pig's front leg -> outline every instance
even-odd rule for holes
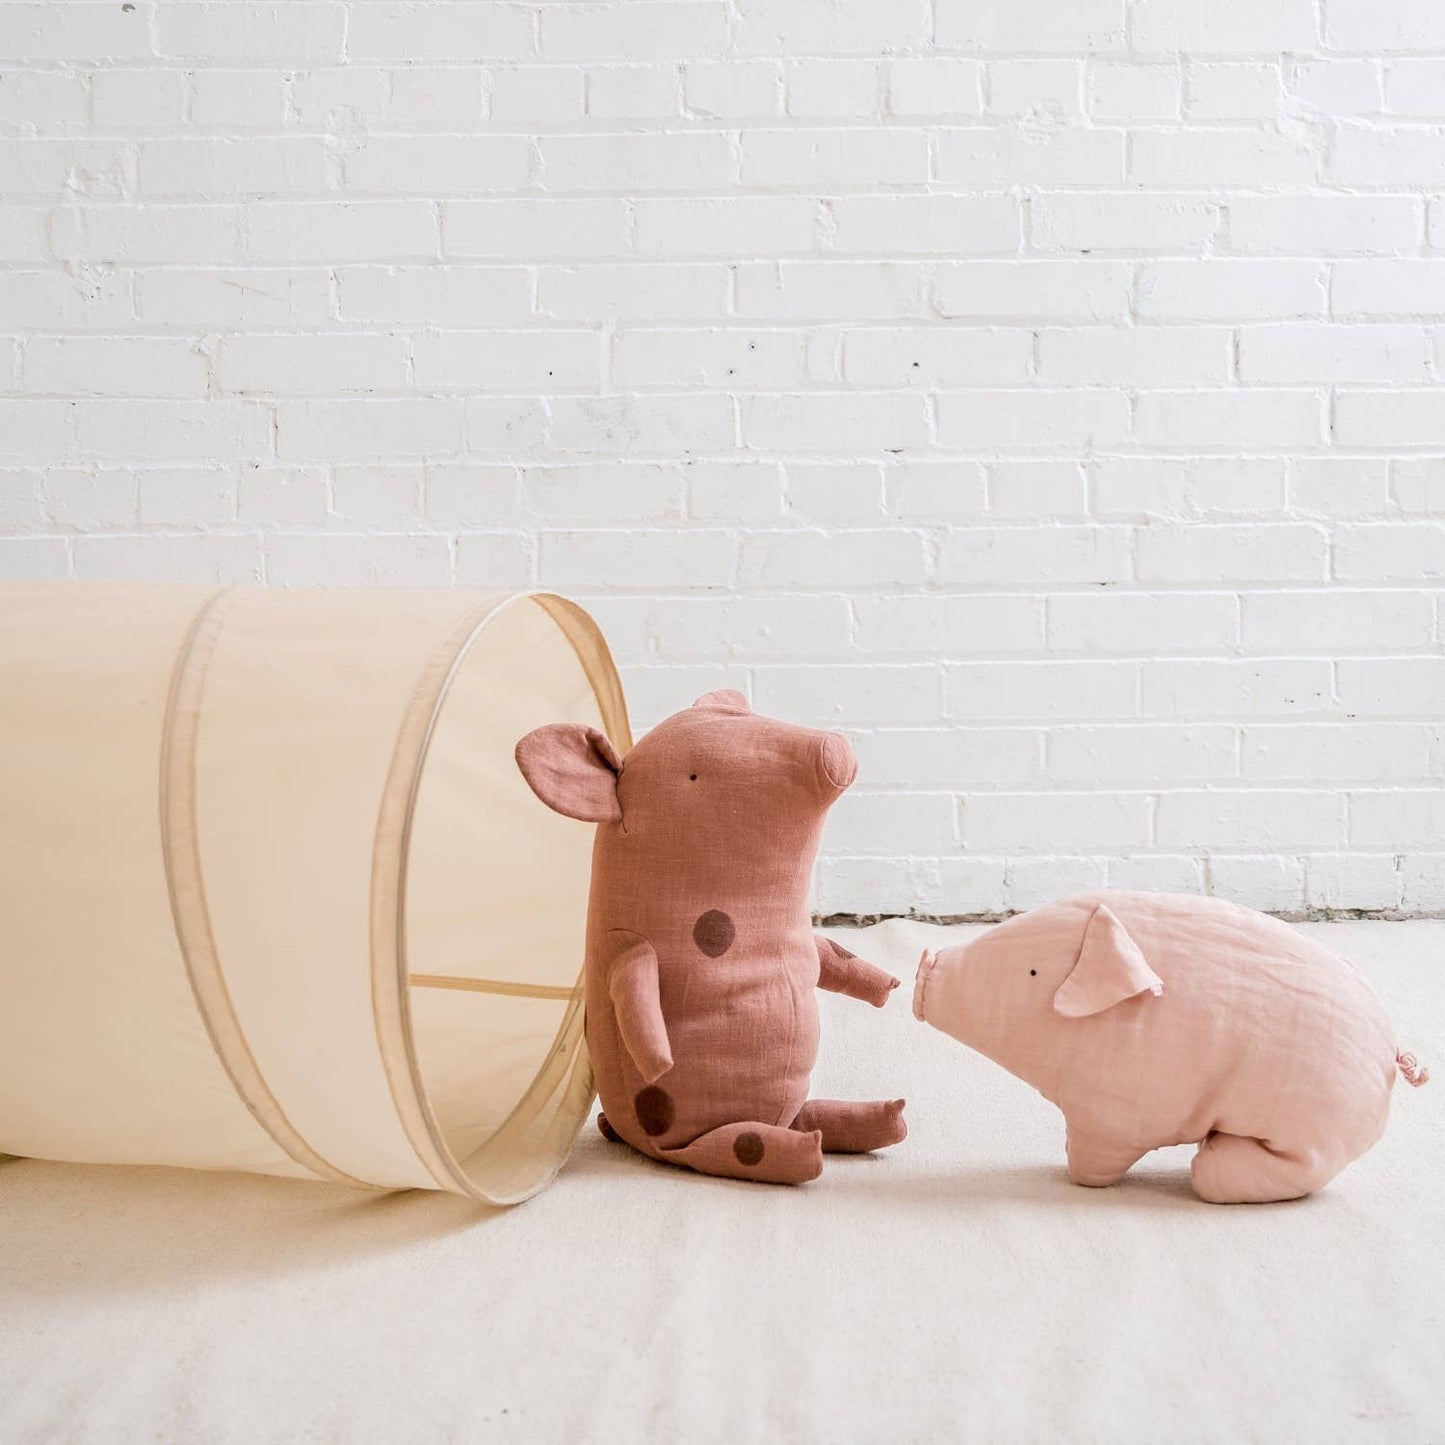
[[[882,1007],[893,989],[899,986],[899,979],[868,963],[834,942],[815,933],[814,937],[819,960],[820,970],[818,986],[823,989],[840,993]]]
[[[1134,1146],[1121,1144],[1105,1137],[1084,1135],[1071,1124],[1067,1131],[1067,1165],[1069,1178],[1076,1184],[1091,1187],[1104,1187],[1116,1183],[1144,1154]]]

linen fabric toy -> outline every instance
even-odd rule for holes
[[[1396,1068],[1416,1085],[1429,1077],[1412,1056],[1398,1051],[1382,1002],[1358,970],[1302,933],[1274,919],[1228,902],[1192,896],[1103,892],[1057,902],[1007,921],[967,945],[924,954],[916,977],[914,1015],[986,1055],[1032,1085],[1066,1116],[1068,1176],[1082,1185],[1109,1186],[1152,1148],[1198,1141],[1191,1179],[1198,1197],[1216,1203],[1279,1201],[1316,1191],[1374,1144],[1383,1132]]]
[[[714,691],[652,729],[623,759],[594,728],[560,723],[537,729],[517,743],[516,763],[539,799],[560,813],[597,824],[587,935],[585,1032],[602,1105],[601,1132],[650,1156],[714,1175],[779,1183],[802,1183],[820,1175],[823,1151],[863,1153],[904,1139],[903,1101],[849,1102],[806,1098],[820,1037],[815,988],[843,993],[881,1007],[900,981],[813,932],[806,898],[824,815],[856,777],[857,759],[845,738],[754,715],[741,693]]]

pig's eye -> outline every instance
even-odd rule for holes
[[[689,780],[694,782],[698,780],[698,775],[694,773],[690,775]]]
[[[1030,969],[1030,976],[1033,977],[1037,975],[1037,969]]]

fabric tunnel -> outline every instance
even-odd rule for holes
[[[19,583],[0,587],[0,1152],[48,1159],[247,1170],[384,1189],[441,1188],[493,1203],[515,1203],[542,1188],[562,1165],[592,1104],[580,990],[592,833],[537,803],[512,761],[516,739],[544,722],[583,721],[603,729],[621,752],[631,744],[622,690],[602,634],[581,607],[554,595]]]

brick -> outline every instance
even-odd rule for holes
[[[1331,291],[1332,312],[1339,317],[1358,316],[1368,318],[1418,316],[1423,320],[1436,319],[1445,308],[1445,260],[1380,260],[1342,261],[1334,267]]]
[[[1237,189],[1265,188],[1282,185],[1307,186],[1316,180],[1316,155],[1302,135],[1250,129],[1195,128],[1153,131],[1140,130],[1134,136],[1128,177],[1139,184],[1183,188],[1216,186]]]
[[[743,442],[746,447],[764,449],[797,448],[828,453],[853,452],[873,453],[922,446],[927,443],[927,418],[923,398],[898,393],[800,393],[771,396],[757,395],[743,399],[741,429]]]
[[[159,574],[174,582],[200,584],[253,584],[262,580],[263,566],[260,538],[252,535],[194,534],[166,536],[123,535],[78,537],[73,541],[73,577],[86,581],[151,583]]]
[[[76,405],[77,450],[82,454],[107,459],[119,457],[163,461],[241,461],[267,458],[271,445],[271,412],[252,402],[226,400],[188,401],[119,399],[85,399]]]
[[[1050,0],[1024,0],[1007,7],[993,5],[984,0],[938,0],[935,40],[940,47],[979,49],[985,51],[1046,51],[1067,53],[1123,50],[1125,43],[1125,18],[1121,0],[1081,0],[1062,10]]]
[[[333,335],[251,335],[223,337],[217,347],[215,361],[216,384],[222,391],[254,395],[332,395],[405,390],[408,379],[406,348],[403,339],[394,335],[358,334]]]
[[[804,54],[869,54],[919,48],[928,44],[932,35],[930,8],[923,0],[740,0],[735,9],[737,14],[736,47],[741,54],[787,55]]]
[[[1388,462],[1382,458],[1319,457],[1298,459],[1291,467],[1289,483],[1289,506],[1295,514],[1313,514],[1323,518],[1361,516],[1384,513],[1389,503]]]
[[[740,660],[785,658],[807,661],[823,656],[846,658],[850,643],[850,619],[848,603],[843,597],[782,595],[752,598],[668,599],[648,606],[648,629],[660,657],[685,661],[735,658]]]
[[[735,257],[738,252],[760,250],[775,254],[811,252],[815,245],[816,205],[805,197],[730,197],[699,199],[642,199],[635,204],[636,232],[633,244],[638,254],[657,257],[704,256]]]
[[[1432,637],[1432,611],[1429,597],[1411,593],[1332,590],[1327,592],[1297,591],[1252,594],[1244,599],[1244,644],[1249,651],[1277,653],[1322,652],[1333,654],[1360,649],[1427,647]]]
[[[1378,114],[1382,108],[1382,68],[1378,62],[1364,60],[1304,59],[1287,61],[1284,70],[1285,90],[1291,101],[1306,110],[1333,117]]]
[[[1375,324],[1331,325],[1318,324],[1242,327],[1238,334],[1239,375],[1244,382],[1282,385],[1337,382],[1404,381],[1426,382],[1430,376],[1430,338],[1424,328]]]
[[[1445,389],[1342,392],[1336,395],[1334,438],[1337,445],[1416,447],[1445,445]]]
[[[953,520],[979,520],[986,514],[986,478],[982,466],[976,462],[956,461],[908,463],[891,468],[885,482],[888,505],[902,519],[916,519],[934,523]]]
[[[527,589],[535,584],[535,565],[533,555],[533,539],[527,534],[519,532],[462,532],[457,536],[454,572],[456,585],[489,589]]]
[[[724,522],[777,521],[783,514],[783,485],[780,467],[775,463],[715,463],[693,462],[685,466],[688,494],[688,511],[691,518]]]
[[[1242,526],[1193,524],[1186,526],[1152,526],[1141,529],[1138,536],[1137,559],[1139,578],[1145,581],[1186,582],[1222,582],[1237,579],[1280,582],[1322,580],[1327,568],[1327,538],[1322,530],[1310,525]]]
[[[189,198],[247,196],[266,198],[278,194],[319,191],[326,187],[326,154],[324,142],[315,138],[210,138],[172,137],[144,140],[139,147],[139,185],[142,196]]]
[[[1105,885],[1108,868],[1104,859],[1042,856],[1035,858],[1024,857],[1008,859],[1005,866],[1007,906],[1011,911],[1020,912],[1043,906],[1064,896],[1097,890]]]
[[[142,471],[138,476],[138,516],[143,525],[162,527],[223,526],[236,520],[237,494],[235,479],[223,471],[195,469],[157,469]]]
[[[905,723],[914,718],[936,712],[939,693],[938,669],[928,665],[893,665],[835,666],[766,666],[755,668],[754,704],[758,711],[792,719],[814,727],[839,728],[878,724]]]
[[[954,800],[946,794],[915,791],[892,794],[854,789],[838,800],[829,815],[825,833],[830,850],[843,854],[888,854],[906,852],[938,853],[956,847],[955,812]]]
[[[825,588],[831,591],[877,591],[918,584],[925,579],[926,557],[921,534],[898,529],[848,531],[835,533],[809,530],[766,532],[753,530],[743,537],[740,585],[751,588]]]
[[[268,578],[276,586],[442,587],[449,585],[452,571],[450,548],[445,537],[401,534],[326,535],[282,534],[268,540]]]
[[[1029,378],[1033,345],[1032,334],[1028,330],[964,326],[917,328],[892,326],[848,331],[843,336],[843,376],[851,385],[945,387],[1026,382]]]
[[[390,73],[390,97],[386,109],[387,124],[391,129],[446,132],[474,130],[480,125],[485,111],[485,95],[478,76],[469,68],[407,66]]]
[[[787,468],[787,505],[789,515],[811,524],[878,525],[885,521],[882,467],[876,464],[817,464],[795,463]]]
[[[655,63],[643,65],[608,65],[592,67],[588,72],[586,91],[586,111],[589,116],[600,119],[666,119],[682,114],[682,76],[676,64]]]
[[[1445,459],[1398,457],[1391,461],[1391,491],[1396,505],[1403,513],[1421,515],[1445,514]]]
[[[91,204],[69,212],[59,212],[52,224],[57,253],[67,260],[94,264],[137,265],[179,263],[189,266],[217,266],[235,262],[242,256],[241,206],[232,204],[168,205]]]
[[[1090,114],[1095,121],[1150,120],[1176,119],[1179,114],[1181,101],[1181,78],[1177,66],[1104,61],[1092,65],[1088,84],[1087,103]]]
[[[1322,399],[1314,392],[1295,390],[1256,390],[1235,392],[1145,392],[1138,396],[1134,414],[1134,440],[1167,451],[1222,449],[1291,449],[1319,444],[1322,432]],[[1335,439],[1347,440],[1341,431]]]
[[[737,315],[746,318],[801,320],[921,319],[928,311],[925,303],[926,275],[920,267],[907,263],[787,261],[765,264],[744,264],[734,267]]]
[[[528,57],[535,52],[533,18],[524,5],[476,0],[433,1],[423,6],[370,0],[350,7],[347,54],[352,61],[374,60],[413,63],[419,60],[470,61]]]
[[[242,131],[274,131],[285,125],[288,93],[283,75],[277,72],[235,71],[207,71],[192,72],[190,76],[190,118],[192,125]],[[156,72],[148,72],[147,89],[155,83]]]
[[[1052,782],[1098,787],[1101,783],[1172,787],[1183,781],[1215,781],[1236,775],[1236,749],[1234,728],[1222,725],[1171,726],[1163,725],[1119,725],[1058,728],[1047,734],[1046,773]]]
[[[1318,36],[1314,8],[1309,0],[1277,0],[1264,7],[1247,0],[1214,0],[1205,8],[1186,0],[1141,0],[1131,8],[1130,33],[1134,49],[1141,52],[1185,52],[1225,54],[1283,51],[1310,51],[1317,48]]]
[[[854,604],[857,617],[856,645],[870,655],[915,655],[929,657],[960,657],[1042,651],[1043,641],[1040,606],[1037,598],[1021,595],[986,596],[931,594],[918,596],[858,597]]]
[[[6,581],[61,580],[70,575],[70,551],[66,540],[58,537],[0,537],[0,577]]]
[[[1209,791],[1181,791],[1167,794],[1158,800],[1156,824],[1160,846],[1219,847],[1233,850],[1268,849],[1295,847],[1328,848],[1343,842],[1343,800],[1328,793],[1276,790],[1240,791],[1222,789]]]
[[[1100,251],[1144,252],[1157,251],[1201,251],[1210,243],[1219,225],[1219,203],[1203,197],[1160,194],[1063,192],[1041,194],[1031,201],[1032,243],[1035,250],[1089,253]]]
[[[1257,660],[1179,660],[1145,661],[1142,672],[1142,707],[1147,716],[1182,717],[1287,716],[1325,711],[1330,706],[1332,693],[1329,661],[1285,658]]]
[[[962,831],[964,843],[970,850],[1020,852],[1080,850],[1090,852],[1138,847],[1149,843],[1150,819],[1149,799],[1144,793],[1082,792],[1042,794],[1006,793],[973,795],[964,800]]]
[[[96,72],[91,81],[91,100],[93,123],[100,129],[136,130],[179,127],[185,114],[186,96],[182,73],[177,71],[136,71],[116,69]],[[0,90],[10,90],[10,80],[8,75]],[[83,119],[83,108],[76,119]]]
[[[549,329],[530,331],[424,331],[413,336],[411,384],[420,391],[441,392],[481,390],[544,393],[573,390],[596,391],[600,381],[602,359],[600,339],[594,331]]]
[[[632,591],[642,577],[652,586],[691,590],[730,586],[735,568],[736,538],[726,531],[591,531],[544,531],[539,534],[538,581],[544,586],[560,585],[570,590],[588,586],[610,591]]]
[[[347,32],[347,9],[342,5],[310,0],[305,4],[229,4],[193,3],[155,6],[155,26],[158,54],[185,60],[311,63],[340,61]],[[365,33],[365,13],[377,8],[366,4],[352,11],[350,42],[353,55],[358,55],[359,32]]]
[[[527,138],[512,136],[457,136],[372,136],[345,157],[343,169],[346,191],[361,194],[417,193],[438,196],[469,196],[479,193],[517,191],[530,184],[533,167],[533,146]]]
[[[1349,840],[1351,844],[1395,850],[1435,849],[1445,842],[1445,790],[1427,791],[1371,791],[1351,793],[1349,797]]]
[[[490,116],[494,123],[511,125],[537,121],[554,122],[579,119],[585,111],[585,73],[577,66],[530,66],[488,69],[486,80]]]
[[[998,528],[973,527],[948,534],[940,545],[937,572],[941,582],[968,586],[1081,583],[1100,584],[1127,580],[1130,569],[1130,532],[1126,527],[1092,526],[1022,526]]]
[[[1326,13],[1324,37],[1327,46],[1340,49],[1377,51],[1445,48],[1445,15],[1429,0],[1390,0],[1384,4],[1370,4],[1363,0],[1333,0]]]
[[[174,269],[141,273],[136,279],[136,309],[141,320],[150,325],[177,325],[191,331],[201,327],[219,331],[256,327],[280,329],[326,325],[330,316],[330,292],[328,274],[323,270],[251,270],[237,269],[193,271]]]
[[[962,261],[940,269],[934,291],[939,312],[944,317],[1021,323],[1034,318],[1088,322],[1125,319],[1129,313],[1130,269],[1121,263],[1085,261]]]
[[[1073,390],[999,391],[978,390],[941,393],[937,398],[938,438],[943,445],[965,451],[1021,450],[1074,452],[1122,443],[1128,431],[1128,406],[1122,392]]]
[[[902,116],[976,116],[980,114],[983,67],[975,60],[952,57],[932,56],[892,59],[886,66],[886,105],[891,114]]]
[[[796,131],[750,129],[742,135],[740,175],[743,186],[782,189],[802,186],[810,188],[857,186],[871,189],[881,185],[927,182],[929,166],[927,139],[922,131],[859,128],[839,131],[816,130]]]
[[[551,445],[560,452],[647,453],[678,454],[731,448],[735,438],[734,405],[729,397],[704,393],[669,396],[558,398],[551,403]]]
[[[1396,115],[1426,118],[1438,118],[1445,114],[1445,99],[1440,90],[1445,83],[1445,62],[1438,58],[1421,58],[1392,60],[1385,72],[1385,103],[1383,108]],[[1373,111],[1382,109],[1377,98]]]
[[[922,728],[905,726],[857,733],[851,737],[859,758],[859,778],[870,786],[936,787],[951,790],[969,786],[1037,783],[1043,775],[1041,735],[1023,728],[949,727]]]
[[[1295,782],[1312,786],[1334,782],[1417,781],[1427,776],[1434,729],[1424,725],[1352,721],[1347,723],[1293,723],[1249,725],[1241,730],[1240,771],[1243,778]]]
[[[1200,325],[1185,327],[1090,326],[1040,329],[1038,379],[1046,385],[1073,384],[1100,385],[1171,386],[1221,385],[1230,381],[1233,357],[1232,336],[1227,328]]]
[[[607,522],[680,520],[683,512],[683,477],[676,467],[662,464],[552,466],[524,467],[521,476],[523,497],[528,510],[547,522],[588,520],[601,523]]]
[[[341,267],[336,271],[340,314],[346,320],[409,324],[422,323],[483,326],[525,320],[531,313],[531,280],[521,267],[445,266]]]
[[[23,388],[29,394],[177,397],[201,397],[206,393],[206,362],[195,342],[179,339],[109,336],[105,337],[32,337],[25,352]]]
[[[1411,523],[1342,526],[1337,529],[1335,547],[1335,575],[1345,581],[1376,580],[1436,582],[1445,574],[1445,522],[1437,524]]]
[[[1107,863],[1107,888],[1128,891],[1204,894],[1206,890],[1204,859],[1177,854],[1136,854],[1130,857],[1109,859]]]
[[[989,515],[997,519],[1064,520],[1083,516],[1087,509],[1086,478],[1078,462],[1068,461],[1019,461],[994,463],[988,468]]]
[[[1401,895],[1401,877],[1397,858],[1388,854],[1320,854],[1306,858],[1306,903],[1311,909],[1362,911],[1393,910],[1399,906]]]
[[[1314,262],[1275,260],[1182,260],[1152,262],[1140,267],[1137,282],[1139,317],[1157,321],[1245,321],[1323,316],[1327,305],[1324,270]]]
[[[1083,119],[1083,67],[1076,59],[1062,60],[996,60],[989,63],[987,70],[988,113],[995,116],[1027,119],[1036,125],[1045,115],[1054,123],[1077,122]]]
[[[802,339],[794,332],[721,329],[704,331],[689,329],[619,331],[614,340],[611,373],[615,384],[627,387],[707,388],[714,387],[745,389],[789,388],[800,384],[805,379],[805,353]]]
[[[462,416],[459,402],[430,398],[382,399],[371,398],[283,402],[277,409],[277,448],[283,460],[346,460],[369,461],[377,457],[409,458],[452,454],[461,447]]]
[[[707,118],[750,118],[775,116],[781,113],[783,94],[783,72],[781,64],[775,60],[709,62],[689,64],[684,68],[684,98],[687,109],[695,115]]]
[[[1352,187],[1401,189],[1445,186],[1445,149],[1440,143],[1438,130],[1427,127],[1390,127],[1342,123],[1336,127],[1331,155],[1331,176],[1337,183]]]
[[[572,257],[591,259],[601,256],[626,254],[627,220],[625,203],[613,199],[447,201],[442,208],[443,253],[452,258],[528,261]]]
[[[1235,597],[1222,593],[1101,592],[1050,596],[1047,603],[1048,646],[1051,652],[1150,656],[1174,653],[1216,652],[1232,648],[1239,642],[1238,605]]]
[[[1038,662],[998,662],[950,664],[944,667],[945,693],[944,717],[951,720],[972,721],[1018,720],[1031,723],[1079,718],[1129,718],[1137,714],[1138,664],[1133,662],[1097,661],[1066,662],[1042,661]]]
[[[432,259],[438,255],[438,227],[435,209],[430,203],[410,200],[351,203],[328,202],[258,203],[246,208],[247,253],[255,260],[288,264]]]
[[[984,188],[1000,188],[1014,186],[1107,186],[1124,180],[1123,131],[1070,128],[1051,130],[989,127],[940,130],[937,140],[937,181],[942,184]]]
[[[841,252],[884,255],[941,253],[946,255],[1012,253],[1018,250],[1021,232],[1019,202],[1006,196],[840,196],[825,203],[832,225],[832,247]]]
[[[1187,121],[1275,121],[1279,116],[1281,97],[1280,65],[1266,62],[1208,63],[1191,62],[1186,69],[1184,113]]]
[[[657,321],[694,319],[725,315],[728,290],[728,271],[722,265],[635,263],[619,265],[584,265],[542,268],[538,274],[537,308],[540,315],[572,321],[619,319]]]
[[[719,0],[635,0],[627,5],[593,4],[548,5],[540,10],[542,55],[555,60],[613,57],[625,59],[691,59],[720,54],[728,47],[728,8]]]
[[[0,60],[26,63],[104,61],[148,58],[151,54],[149,27],[157,6],[139,3],[132,12],[110,3],[7,4],[4,27],[0,27]]]
[[[1424,716],[1433,720],[1439,717],[1441,697],[1445,697],[1445,657],[1372,657],[1360,659],[1341,659],[1337,664],[1338,706],[1347,713],[1384,717]]]
[[[1323,255],[1384,254],[1414,248],[1418,243],[1422,227],[1419,200],[1410,197],[1280,196],[1231,197],[1228,206],[1231,249],[1244,252]],[[1367,263],[1366,271],[1373,270],[1376,263]]]
[[[667,134],[544,136],[539,142],[543,184],[549,191],[588,190],[680,191],[723,187],[731,180],[732,159],[727,136],[718,133],[695,132]]]
[[[875,117],[881,109],[881,74],[878,62],[870,59],[795,60],[785,66],[786,113],[793,117],[846,119]]]
[[[43,129],[82,124],[86,113],[86,82],[82,74],[44,71],[8,71],[0,88],[0,121],[36,126]],[[109,92],[96,107],[94,116],[96,124],[109,125],[113,118],[107,103],[121,87],[117,86],[101,86]],[[99,80],[102,73],[95,74],[92,81]]]
[[[1300,858],[1265,855],[1223,856],[1212,857],[1208,863],[1209,894],[1261,911],[1279,914],[1295,914],[1302,908],[1304,900],[1304,870]]]
[[[282,467],[254,464],[241,470],[238,483],[237,514],[241,524],[280,526],[320,527],[326,522],[328,509],[328,484],[323,469],[315,467]]]

